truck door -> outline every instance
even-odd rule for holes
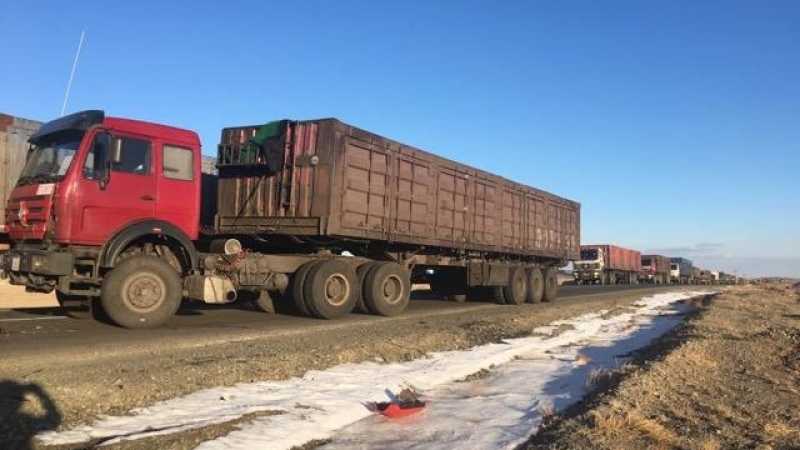
[[[200,155],[186,146],[163,143],[161,152],[161,162],[155,162],[158,168],[157,181],[158,202],[156,204],[156,211],[158,218],[177,226],[189,236],[193,238],[196,236],[200,221],[200,183],[202,175],[196,168],[200,165],[195,161]],[[211,202],[216,203],[216,198],[204,199]]]
[[[83,169],[76,183],[72,211],[73,225],[72,242],[82,244],[101,244],[107,241],[115,232],[136,221],[152,218],[155,214],[156,186],[155,170],[153,170],[152,143],[149,138],[126,135],[116,135],[113,139],[119,139],[121,144],[120,161],[109,163],[111,138],[107,133],[99,132],[95,137],[83,163]]]

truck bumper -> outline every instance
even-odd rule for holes
[[[68,275],[72,274],[73,268],[74,258],[71,253],[29,249],[12,249],[5,253],[2,258],[2,271],[12,276],[29,275],[38,275],[50,277],[54,277]]]
[[[579,282],[586,281],[597,281],[601,279],[601,274],[596,274],[593,272],[582,272],[574,275],[575,281]]]

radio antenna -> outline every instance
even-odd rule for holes
[[[68,84],[67,86],[63,104],[62,103],[61,116],[64,115],[70,92],[71,86],[73,82],[78,60],[80,53],[82,47],[85,39],[85,31],[82,31],[79,43],[76,54],[74,59]]]

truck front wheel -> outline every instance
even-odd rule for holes
[[[155,256],[143,255],[125,259],[109,272],[103,281],[100,300],[105,311],[114,322],[123,327],[135,329],[156,327],[163,324],[178,311],[182,298],[182,285],[180,276],[169,263]]]

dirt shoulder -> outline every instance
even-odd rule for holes
[[[598,383],[598,392],[560,417],[553,417],[546,428],[524,446],[523,450],[584,448],[634,450],[645,448],[666,449],[800,449],[800,292],[787,287],[738,287],[718,295],[713,302],[672,332],[636,355],[632,363],[606,375]]]
[[[603,309],[622,312],[634,301],[648,294],[638,291],[634,293],[617,292],[581,298],[564,298],[553,305],[495,306],[488,304],[479,309],[449,313],[438,312],[424,317],[407,315],[391,318],[379,318],[347,327],[303,329],[288,335],[266,335],[261,338],[188,348],[170,340],[140,351],[105,354],[86,348],[70,353],[39,354],[35,359],[27,358],[1,368],[5,378],[14,384],[13,388],[29,386],[38,388],[58,408],[58,417],[19,423],[16,416],[0,422],[0,449],[4,442],[19,442],[21,430],[65,428],[88,422],[107,414],[124,414],[133,409],[209,387],[301,376],[308,370],[321,370],[341,363],[361,361],[405,361],[419,358],[433,351],[459,350],[508,338],[529,335],[535,327]],[[160,442],[122,444],[133,448],[172,448]],[[192,448],[192,439],[184,438],[176,448]],[[33,409],[28,416],[37,417],[34,402],[25,402]],[[87,364],[87,352],[95,358]]]

